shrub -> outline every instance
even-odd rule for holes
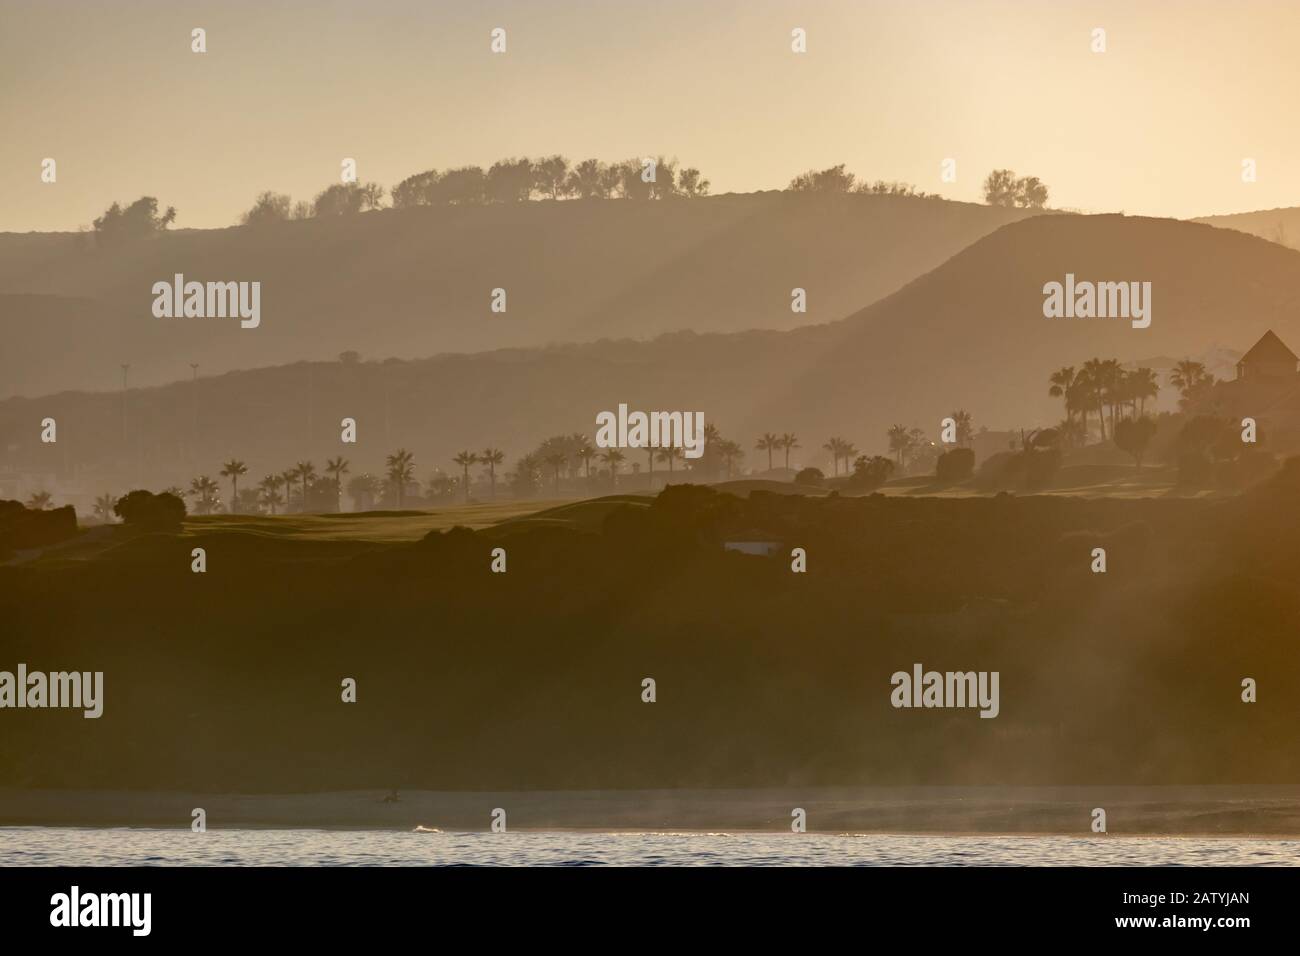
[[[847,488],[856,491],[871,491],[883,484],[889,479],[895,468],[895,463],[890,459],[880,456],[859,456],[854,463],[854,469],[847,482]]]
[[[156,495],[146,490],[134,490],[123,496],[114,506],[114,513],[127,525],[149,530],[169,530],[179,528],[186,514],[185,503],[174,494],[164,492]]]
[[[973,450],[968,448],[955,448],[941,454],[936,463],[936,477],[943,481],[960,481],[970,478],[974,471],[975,454]]]
[[[825,484],[825,475],[821,470],[815,467],[806,467],[798,472],[793,481],[797,484],[820,487]]]

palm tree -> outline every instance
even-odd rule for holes
[[[619,466],[626,458],[623,452],[615,448],[610,448],[600,455],[601,460],[609,466],[613,485],[616,486]]]
[[[1158,395],[1159,389],[1158,377],[1152,368],[1140,367],[1129,374],[1130,396],[1134,404],[1134,412],[1137,417],[1145,416],[1145,402],[1149,399],[1153,399]]]
[[[94,504],[94,514],[106,523],[112,523],[114,515],[113,509],[117,499],[111,494],[106,493],[97,497]]]
[[[1106,428],[1104,406],[1107,388],[1111,385],[1108,380],[1109,374],[1104,362],[1097,357],[1086,361],[1082,367],[1080,376],[1082,380],[1081,387],[1083,394],[1083,407],[1095,409],[1098,414],[1101,440],[1106,441]],[[1086,410],[1084,416],[1086,426]]]
[[[568,473],[569,477],[576,479],[582,469],[584,450],[591,447],[591,440],[584,434],[576,432],[568,436],[564,449],[569,456]]]
[[[703,453],[701,457],[690,463],[688,467],[693,471],[700,469],[704,474],[706,478],[712,478],[716,474],[718,454],[718,450],[722,439],[720,431],[714,423],[707,423],[704,429]]]
[[[1169,377],[1170,383],[1180,391],[1179,408],[1185,412],[1196,404],[1199,398],[1213,385],[1215,380],[1202,363],[1186,359],[1176,364]]]
[[[501,450],[489,447],[479,454],[478,461],[486,465],[489,472],[491,498],[495,498],[495,467],[504,461],[505,455]]]
[[[29,496],[27,507],[36,510],[43,510],[51,504],[52,500],[52,494],[46,491],[38,491]]]
[[[1059,434],[1064,445],[1071,448],[1083,442],[1085,437],[1082,421],[1068,418],[1063,420],[1055,427],[1055,431]]]
[[[342,498],[343,492],[342,477],[350,471],[350,463],[341,456],[334,459],[328,459],[324,470],[331,475],[336,485],[336,490],[338,501],[337,508],[340,513],[342,512]]]
[[[464,493],[466,504],[469,500],[469,490],[470,486],[469,482],[468,471],[470,467],[478,462],[478,456],[472,452],[466,450],[459,453],[453,460],[455,464],[461,467],[463,471]]]
[[[512,482],[517,497],[535,494],[541,478],[540,460],[536,454],[525,454],[516,460]]]
[[[381,487],[379,480],[374,476],[368,473],[364,473],[353,478],[347,486],[347,492],[353,499],[354,511],[360,511],[367,510]]]
[[[277,506],[284,503],[284,499],[279,493],[278,489],[284,484],[284,480],[278,475],[267,475],[258,484],[262,504],[268,508],[269,514],[275,515]]]
[[[1074,385],[1067,398],[1073,397],[1075,408],[1079,411],[1084,427],[1085,445],[1088,433],[1088,416],[1090,411],[1098,406],[1101,387],[1098,378],[1099,360],[1091,360],[1082,366],[1075,380]],[[1099,423],[1099,430],[1104,440],[1104,420]]]
[[[402,509],[405,487],[412,481],[414,470],[412,453],[405,449],[400,449],[386,457],[387,477],[395,490],[396,506],[398,510]]]
[[[1072,422],[1078,390],[1079,378],[1073,365],[1061,368],[1049,375],[1049,396],[1064,399],[1067,422]],[[1086,440],[1086,406],[1084,410],[1085,419],[1083,432]],[[1069,433],[1074,434],[1073,427]]]
[[[951,414],[956,426],[956,444],[960,447],[964,447],[970,440],[973,434],[972,417],[969,413],[963,410],[957,410]]]
[[[568,456],[561,452],[556,451],[545,456],[544,462],[553,468],[555,493],[558,498],[559,495],[559,487],[560,469],[565,465],[568,460]]]
[[[907,427],[901,424],[896,424],[887,429],[887,435],[890,451],[895,454],[900,469],[905,466],[906,453],[910,450],[912,439]]]
[[[241,461],[233,459],[225,463],[220,473],[221,476],[229,478],[232,482],[231,510],[233,514],[237,510],[238,492],[238,478],[247,473],[247,466]]]
[[[263,502],[269,509],[273,516],[276,512],[276,506],[287,504],[285,498],[275,490],[263,492]]]
[[[673,473],[675,461],[682,459],[684,455],[683,449],[678,446],[668,446],[658,449],[656,457],[659,461],[667,463],[670,475]]]
[[[823,447],[823,449],[831,453],[833,457],[833,467],[834,475],[838,476],[839,468],[839,460],[842,455],[845,444],[843,439],[836,437],[831,437]]]
[[[733,464],[743,457],[744,451],[738,443],[731,440],[725,440],[720,443],[719,449],[719,453],[724,463],[726,470],[726,476],[729,481],[731,477]]]
[[[798,442],[797,436],[793,433],[784,433],[780,439],[780,446],[784,451],[785,460],[784,467],[788,471],[790,466],[789,463],[790,450],[801,447]]]
[[[584,465],[586,479],[589,485],[591,476],[590,471],[591,465],[591,461],[597,454],[596,450],[589,445],[581,445],[575,452],[575,459],[579,461]]]
[[[781,439],[774,433],[767,432],[763,434],[758,440],[755,447],[757,451],[767,451],[769,464],[768,471],[772,471],[772,455],[775,450],[781,447]]]
[[[1131,407],[1136,412],[1137,400],[1134,373],[1125,370],[1120,368],[1110,394],[1112,405],[1112,426],[1116,419],[1115,414],[1117,409],[1119,420],[1123,420],[1125,410]]]
[[[1117,359],[1108,359],[1100,362],[1098,380],[1101,386],[1101,397],[1104,405],[1110,409],[1111,421],[1111,435],[1113,441],[1114,429],[1117,417],[1117,407],[1124,402],[1124,370]]]
[[[295,469],[295,473],[302,483],[303,514],[308,511],[308,485],[310,481],[316,477],[316,470],[314,464],[310,462],[298,462]]]
[[[281,473],[279,477],[285,486],[285,506],[286,514],[289,510],[293,487],[298,478],[298,470],[295,468],[290,468]],[[305,512],[305,498],[303,504],[303,509]]]
[[[196,497],[196,510],[201,514],[210,514],[217,503],[217,495],[219,488],[217,482],[206,475],[191,480],[190,494]]]
[[[32,493],[28,498],[27,507],[36,510],[43,510],[52,504],[53,497],[51,493],[43,490]]]
[[[259,483],[259,490],[261,491],[263,503],[268,506],[271,515],[276,515],[276,505],[283,503],[283,498],[278,494],[278,490],[284,483],[284,479],[281,475],[268,474]]]
[[[1189,359],[1185,359],[1177,363],[1169,375],[1170,383],[1182,393],[1185,393],[1206,378],[1206,368],[1203,363],[1197,362]]]

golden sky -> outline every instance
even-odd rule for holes
[[[1283,0],[1077,2],[1073,0],[822,0],[523,0],[353,0],[349,2],[0,0],[0,231],[70,230],[89,223],[109,202],[151,194],[179,209],[178,227],[228,226],[266,188],[307,198],[338,179],[341,159],[355,157],[361,178],[390,186],[411,173],[517,155],[622,158],[663,153],[700,168],[719,192],[782,188],[798,171],[844,162],[861,177],[905,181],[955,199],[976,200],[987,170],[1003,166],[1047,181],[1053,207],[1186,217],[1300,204],[1300,3]],[[489,31],[507,29],[508,53],[489,52]],[[190,53],[191,28],[207,29],[208,53]],[[790,30],[807,29],[808,53],[791,53]],[[39,181],[44,157],[58,160],[58,183]],[[941,162],[957,159],[957,183],[940,182]],[[1089,49],[1095,27],[1106,29],[1107,53]],[[1257,161],[1258,182],[1242,183],[1241,162]]]

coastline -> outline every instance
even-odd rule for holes
[[[957,787],[949,786],[794,788],[751,790],[455,791],[402,791],[397,802],[384,802],[387,790],[284,794],[207,794],[171,792],[0,789],[0,827],[153,828],[189,829],[193,808],[204,808],[208,829],[302,829],[487,831],[494,808],[505,808],[510,831],[673,832],[789,832],[792,808],[805,809],[808,833],[948,835],[1101,836],[1091,831],[1091,812],[1096,806],[1106,809],[1109,836],[1280,838],[1300,836],[1300,785],[1184,785],[1162,786]]]

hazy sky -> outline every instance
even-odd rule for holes
[[[179,209],[178,227],[228,226],[266,188],[306,198],[338,179],[341,159],[356,157],[361,178],[390,186],[411,173],[523,154],[618,159],[661,152],[701,168],[717,192],[781,188],[798,171],[844,162],[861,177],[904,180],[957,199],[975,200],[988,169],[1005,166],[1046,180],[1054,207],[1186,217],[1300,204],[1300,5],[1292,0],[1125,0],[1121,2],[937,0],[791,2],[787,0],[527,0],[356,0],[352,2],[0,0],[0,231],[64,230],[87,224],[111,202],[151,194]],[[58,183],[41,184],[39,167],[46,156],[58,160]],[[508,53],[489,53],[489,30],[508,30]],[[207,29],[208,53],[190,53],[191,28]],[[791,53],[790,30],[808,30],[808,53]],[[955,157],[959,181],[941,183],[940,163]],[[1258,183],[1241,183],[1244,157],[1258,162]],[[1094,27],[1107,30],[1107,53],[1089,50]]]

